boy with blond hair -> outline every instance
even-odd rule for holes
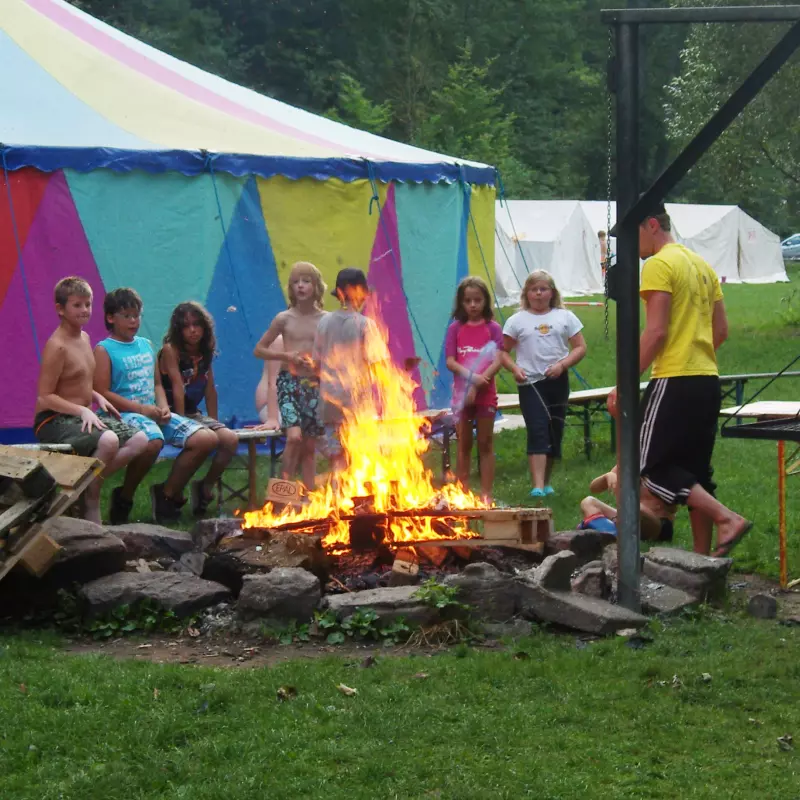
[[[283,477],[291,480],[302,464],[302,481],[308,490],[314,489],[316,441],[323,431],[317,417],[319,401],[319,382],[311,356],[318,325],[326,313],[323,309],[323,298],[326,288],[320,271],[310,262],[297,262],[290,272],[287,289],[289,308],[277,315],[256,346],[254,352],[256,358],[279,362],[280,366],[276,381],[278,407],[282,426],[286,434],[286,445],[283,457]],[[279,349],[274,346],[280,336],[284,346]]]
[[[34,426],[34,433],[40,442],[50,444],[69,444],[77,455],[98,458],[106,467],[86,491],[86,519],[101,524],[99,504],[101,486],[104,478],[127,465],[145,450],[147,442],[146,436],[121,421],[119,412],[104,397],[93,391],[95,361],[88,335],[83,329],[91,317],[93,296],[91,287],[83,278],[72,276],[59,280],[54,289],[55,308],[60,321],[58,327],[47,341],[43,351],[38,382]],[[100,415],[91,410],[93,402],[98,405]]]

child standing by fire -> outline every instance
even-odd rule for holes
[[[491,502],[495,465],[493,445],[493,432],[497,406],[497,395],[494,377],[502,365],[503,345],[502,330],[494,318],[488,287],[480,277],[469,276],[463,279],[458,286],[452,315],[453,321],[448,328],[445,340],[446,366],[454,375],[453,398],[452,407],[457,416],[456,423],[458,448],[456,474],[463,487],[468,487],[473,439],[473,424],[477,429],[477,444],[480,465],[481,493],[485,502]]]
[[[319,323],[313,349],[313,360],[320,373],[320,395],[319,418],[324,427],[322,450],[331,462],[331,472],[339,472],[346,466],[339,431],[346,418],[348,410],[359,407],[361,397],[367,392],[372,392],[374,368],[379,362],[389,361],[389,352],[375,322],[362,314],[369,294],[366,276],[362,270],[355,268],[345,268],[338,273],[333,294],[341,304],[341,309],[327,314]]]
[[[238,437],[218,419],[218,399],[212,364],[216,349],[216,342],[213,319],[207,310],[197,302],[189,301],[179,304],[173,311],[163,345],[158,355],[158,368],[170,411],[198,422],[216,437],[215,453],[204,479],[190,483],[191,511],[197,517],[203,516],[213,499],[215,486],[238,449]],[[205,402],[206,415],[200,412],[201,402]]]
[[[298,469],[302,466],[302,479],[308,491],[313,490],[315,483],[315,456],[316,440],[323,432],[317,413],[320,400],[320,384],[311,355],[318,327],[327,313],[323,310],[323,298],[326,287],[320,272],[314,265],[307,262],[298,262],[293,266],[289,276],[287,291],[290,307],[277,315],[254,349],[254,355],[261,359],[279,362],[280,366],[276,381],[277,401],[282,426],[286,434],[286,444],[283,456],[283,477],[292,481]],[[273,346],[280,336],[283,346],[279,348]]]
[[[527,450],[532,483],[531,498],[541,498],[555,493],[550,481],[554,460],[560,458],[569,392],[568,370],[579,362],[586,355],[586,344],[581,332],[583,325],[573,313],[563,308],[560,294],[551,275],[542,269],[528,275],[521,293],[521,309],[507,320],[503,330],[505,351],[516,350],[516,363],[512,370],[518,385],[521,411],[527,428]]]

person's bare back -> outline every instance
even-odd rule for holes
[[[49,392],[69,402],[82,407],[91,407],[93,397],[92,393],[95,361],[88,334],[82,330],[76,335],[60,326],[53,333],[45,346],[42,361],[42,382],[48,384]],[[46,410],[37,399],[36,413]]]

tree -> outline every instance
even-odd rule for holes
[[[777,74],[703,158],[684,185],[684,196],[703,202],[738,204],[769,226],[788,233],[795,231],[800,210],[800,157],[796,145],[800,132],[800,119],[796,110],[800,104],[800,63],[796,56]],[[785,30],[785,26],[740,24],[693,26],[682,54],[680,74],[671,82],[666,110],[668,135],[675,145],[682,148],[730,95]]]
[[[329,118],[375,134],[382,134],[392,122],[392,107],[388,102],[380,104],[373,103],[365,96],[364,87],[354,78],[346,73],[341,73],[339,77],[339,90],[336,107],[328,110],[325,115]]]

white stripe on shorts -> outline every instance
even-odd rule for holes
[[[666,391],[668,378],[655,379],[655,386],[650,396],[644,413],[644,417],[640,434],[640,470],[644,469],[645,464],[651,441],[655,422],[661,402]]]

